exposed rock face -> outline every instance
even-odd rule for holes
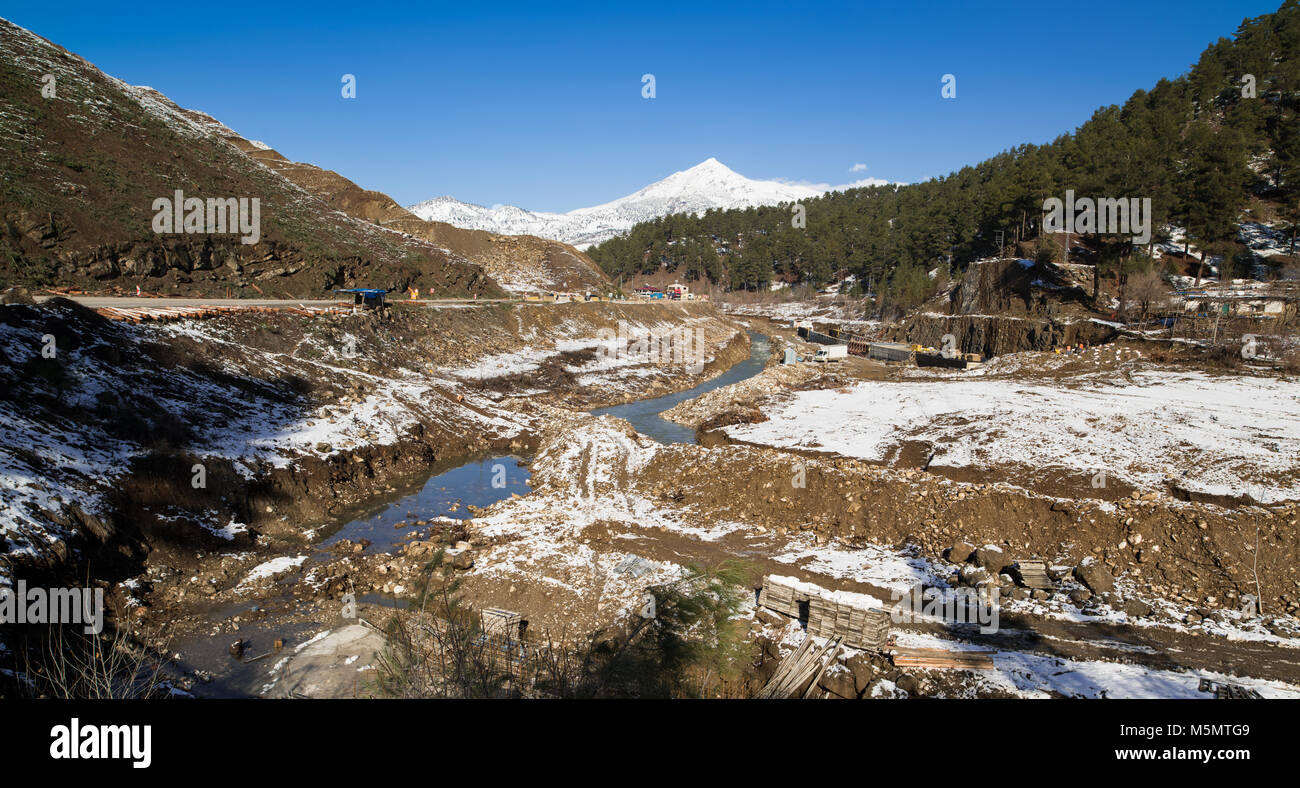
[[[951,310],[953,314],[966,315],[992,315],[1025,316],[1035,313],[1031,285],[1039,265],[1027,266],[1014,259],[989,260],[970,263],[960,283],[954,290],[951,297]]]
[[[972,262],[944,304],[932,304],[887,334],[890,339],[934,347],[944,347],[944,335],[953,334],[961,351],[978,353],[986,357],[1030,350],[1046,350],[1074,343],[1097,344],[1111,340],[1115,334],[1113,327],[1088,319],[1097,315],[1079,281],[1078,266],[1037,265],[1014,258]]]
[[[1075,321],[1071,322],[995,316],[948,316],[923,314],[915,317],[906,323],[898,338],[904,341],[932,347],[942,347],[944,334],[953,334],[962,353],[979,353],[986,358],[1004,354],[1032,350],[1044,351],[1065,345],[1080,343],[1095,345],[1110,341],[1115,336],[1115,330],[1109,326],[1089,321]]]

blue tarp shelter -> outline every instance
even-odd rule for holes
[[[369,308],[381,308],[385,306],[385,302],[386,290],[380,289],[352,288],[350,289],[337,289],[333,291],[337,293],[348,293],[354,295],[354,305]]]

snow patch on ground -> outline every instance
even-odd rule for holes
[[[935,464],[960,467],[1012,464],[1030,468],[1061,467],[1089,475],[1104,470],[1138,487],[1156,488],[1171,474],[1187,489],[1218,495],[1248,494],[1262,502],[1300,498],[1300,390],[1291,382],[1270,378],[1215,376],[1200,372],[1139,369],[1123,375],[1102,373],[1077,378],[1068,386],[982,379],[858,383],[847,390],[800,391],[769,407],[767,422],[728,426],[725,433],[738,440],[780,447],[823,451],[879,461],[901,440],[929,441],[936,449]]]
[[[282,556],[262,563],[253,568],[240,583],[238,588],[246,588],[254,585],[261,581],[281,575],[298,568],[306,561],[307,556]]]

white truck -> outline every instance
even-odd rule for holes
[[[834,362],[846,360],[848,353],[848,349],[847,345],[836,344],[834,345],[822,345],[816,352],[812,360],[815,362]]]

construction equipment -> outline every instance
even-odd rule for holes
[[[812,359],[815,362],[825,363],[842,361],[846,359],[848,355],[848,347],[845,345],[827,345],[818,349]]]

